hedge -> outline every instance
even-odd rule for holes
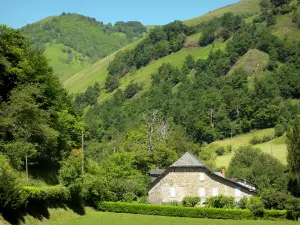
[[[28,202],[33,201],[41,201],[48,202],[55,201],[64,202],[69,201],[71,197],[69,189],[63,186],[40,187],[28,186],[23,187],[23,188],[27,194],[28,197],[27,198]]]
[[[244,220],[255,219],[255,217],[249,210],[235,209],[216,209],[218,208],[190,207],[174,206],[160,205],[140,204],[134,203],[112,202],[99,202],[97,205],[98,210],[119,213],[128,213],[135,214],[154,215],[165,216],[178,217],[201,218],[217,219],[221,219]],[[265,213],[264,219],[269,219],[273,220],[284,219],[286,218],[286,211],[272,210],[266,210]]]

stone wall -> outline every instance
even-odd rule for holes
[[[181,202],[185,196],[197,196],[201,197],[201,202],[205,202],[205,199],[212,196],[216,194],[217,189],[218,195],[233,196],[238,202],[243,196],[249,197],[255,194],[247,189],[240,186],[230,181],[216,175],[212,173],[204,168],[170,168],[168,173],[166,173],[159,178],[157,182],[149,191],[149,202],[155,204],[168,203],[166,202],[176,201]],[[199,196],[203,194],[203,188],[205,191],[205,196]],[[202,187],[202,194],[199,192]]]

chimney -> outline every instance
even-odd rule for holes
[[[222,176],[225,177],[225,168],[222,168]]]

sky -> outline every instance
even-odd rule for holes
[[[70,13],[76,13],[95,18],[99,21],[103,21],[105,23],[114,23],[117,21],[140,21],[145,25],[162,25],[177,20],[187,20],[199,16],[208,12],[226,5],[238,2],[240,0],[150,0],[146,1],[140,0],[59,0],[0,0],[0,24],[5,24],[14,28],[19,28],[23,26],[37,21],[49,16],[59,15],[63,12]]]

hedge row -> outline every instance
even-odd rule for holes
[[[248,210],[236,209],[224,209],[210,208],[198,207],[194,208],[190,207],[174,206],[159,205],[141,204],[130,203],[114,202],[101,202],[97,204],[98,210],[111,212],[122,213],[140,214],[149,215],[154,215],[165,216],[178,217],[201,218],[218,219],[222,219],[243,220],[256,219],[252,212]],[[286,217],[286,211],[270,210],[265,211],[264,219],[272,219],[270,220],[285,219]]]
[[[71,197],[69,189],[63,186],[39,187],[30,186],[27,186],[23,187],[23,188],[25,192],[26,192],[28,197],[27,198],[28,202],[33,201],[41,201],[48,202],[55,201],[64,202],[69,201]]]

